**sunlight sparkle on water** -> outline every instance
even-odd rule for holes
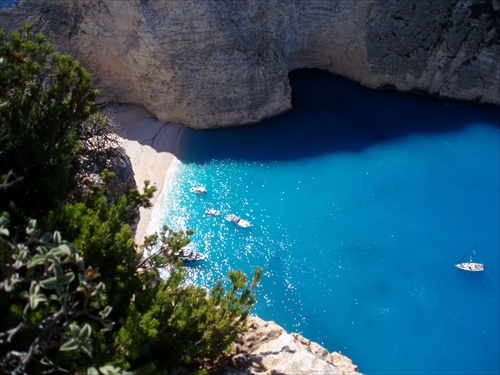
[[[339,351],[348,356],[367,374],[499,374],[499,321],[500,133],[500,110],[495,108],[366,89],[348,81],[319,72],[313,71],[292,76],[294,111],[257,125],[199,132],[189,130],[185,132],[179,157],[181,161],[164,199],[155,209],[162,209],[160,226],[165,223],[176,229],[193,229],[192,245],[209,256],[207,260],[189,268],[190,280],[210,288],[218,278],[226,281],[227,270],[241,269],[250,276],[258,265],[264,269],[253,312],[323,345],[330,351]],[[477,259],[486,265],[485,273],[473,274],[457,270],[453,264],[478,241]],[[241,228],[223,219],[227,213],[233,213],[253,223],[251,228]],[[310,111],[307,104],[313,101],[323,102],[331,97],[326,109]],[[190,194],[189,187],[204,185],[208,192],[203,196]],[[219,218],[204,215],[206,207],[221,210]],[[351,101],[362,105],[337,105]]]

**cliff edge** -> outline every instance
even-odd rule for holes
[[[273,322],[266,321],[251,315],[248,319],[248,331],[242,334],[232,346],[232,352],[230,360],[221,374],[241,375],[265,375],[282,374],[305,375],[360,375],[358,368],[350,359],[337,352],[329,353],[326,349],[296,333],[289,334],[281,327]]]
[[[367,0],[354,1],[332,0],[250,0],[246,1],[216,0],[197,1],[113,0],[23,0],[17,8],[0,11],[0,27],[7,30],[19,28],[26,21],[33,22],[36,30],[45,33],[59,51],[70,54],[80,61],[94,77],[96,87],[101,91],[100,100],[141,104],[163,121],[181,123],[194,128],[206,128],[254,123],[291,109],[291,91],[287,73],[298,68],[319,68],[352,79],[372,88],[391,88],[471,101],[500,104],[500,2],[477,0],[393,0],[389,1]]]

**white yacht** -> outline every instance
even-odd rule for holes
[[[226,220],[235,224],[241,227],[246,228],[251,226],[250,222],[247,221],[236,215],[232,214],[228,214],[225,218]]]

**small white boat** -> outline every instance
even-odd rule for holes
[[[218,216],[220,215],[220,211],[213,209],[207,209],[206,211],[205,209],[205,214],[213,216]]]
[[[226,220],[235,224],[241,227],[246,228],[251,226],[250,222],[249,222],[245,220],[240,217],[233,214],[228,214],[225,218]]]
[[[193,262],[203,260],[206,258],[206,255],[195,250],[190,247],[183,247],[182,249],[181,247],[182,253],[183,254],[178,256],[178,258],[184,262]]]
[[[199,194],[206,194],[207,192],[206,188],[199,186],[201,187],[192,187],[190,190],[191,192]]]
[[[474,255],[478,244],[476,244],[473,248],[466,253],[458,262],[455,266],[457,268],[465,271],[474,272],[479,272],[484,271],[484,264],[480,263],[473,262],[472,259],[472,255]],[[470,257],[470,261],[468,262],[460,263],[460,261],[466,257],[471,251],[473,253]]]
[[[484,271],[484,264],[480,263],[468,262],[467,263],[463,263],[455,264],[455,268],[456,267],[463,270],[473,272],[477,272]]]

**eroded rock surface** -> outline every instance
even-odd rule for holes
[[[312,342],[297,334],[289,334],[284,329],[273,322],[264,321],[258,317],[250,316],[248,322],[249,330],[241,336],[233,346],[232,366],[226,370],[224,374],[239,374],[262,375],[282,374],[305,375],[315,374],[320,375],[348,375],[359,374],[357,366],[348,358],[336,352],[331,353],[316,343]]]
[[[445,97],[500,104],[500,2],[476,0],[390,0],[386,1],[370,0],[349,1],[337,0],[252,0],[244,1],[222,0],[126,0],[25,0],[17,9],[0,11],[0,26],[5,29],[17,28],[25,21],[33,21],[37,30],[44,32],[60,51],[74,55],[91,72],[101,93],[101,100],[142,104],[163,121],[179,122],[195,128],[205,128],[252,123],[291,109],[291,91],[287,73],[298,68],[319,68],[350,78],[370,87],[379,88],[392,87],[400,90],[424,92]]]

